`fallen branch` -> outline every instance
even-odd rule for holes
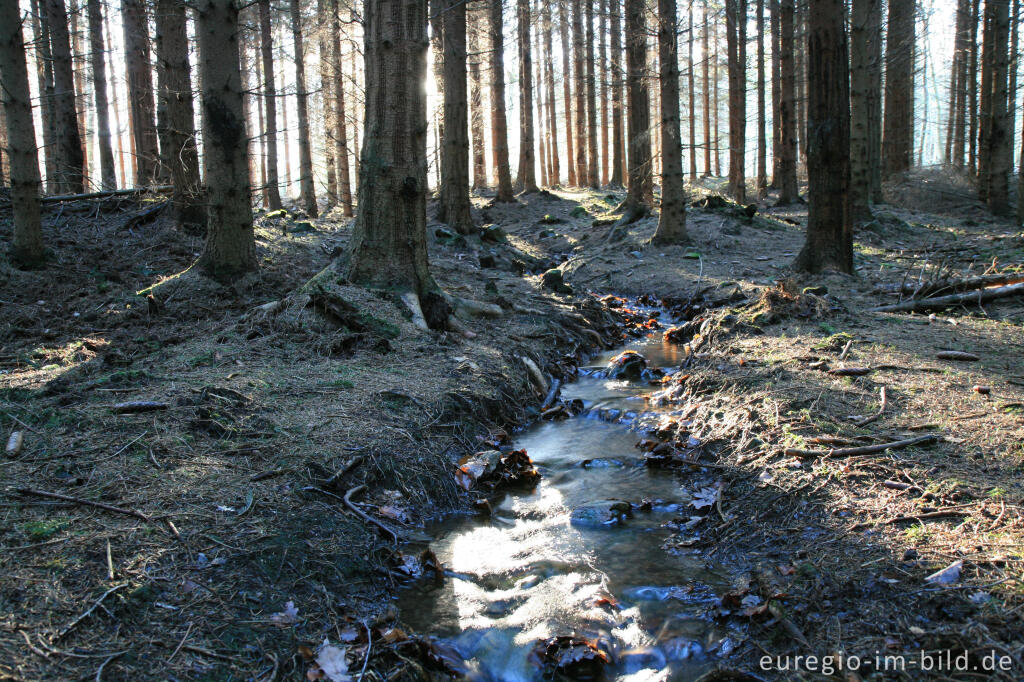
[[[72,631],[75,627],[96,610],[109,595],[127,586],[129,583],[123,583],[109,589],[84,612],[76,618],[67,626],[54,637],[54,641],[60,640]]]
[[[883,385],[880,389],[881,402],[879,410],[872,416],[862,419],[854,424],[858,427],[863,427],[879,419],[885,410],[887,405],[887,396],[886,389]]]
[[[890,518],[882,521],[858,523],[851,527],[851,531],[856,530],[860,530],[880,525],[893,525],[901,523],[906,523],[924,520],[945,518],[957,516],[966,516],[967,512],[963,510],[941,510],[915,515],[909,515]]]
[[[886,288],[882,290],[889,293],[901,293],[905,295],[918,297],[927,296],[945,292],[958,293],[977,290],[989,287],[1009,285],[1024,282],[1024,272],[993,274],[957,279],[944,279],[917,285],[913,284],[904,284],[900,287]]]
[[[980,304],[1007,297],[1024,295],[1024,281],[1009,285],[983,289],[945,296],[905,301],[900,303],[872,308],[870,312],[917,312],[942,309],[957,305],[975,303]]]
[[[90,506],[140,519],[147,522],[153,522],[152,518],[138,511],[123,508],[52,492],[29,488],[17,488],[16,492],[23,495],[41,497],[61,500],[85,506]]]
[[[131,401],[114,405],[112,409],[117,414],[134,414],[152,411],[164,410],[169,408],[168,403],[149,401]]]
[[[551,386],[545,399],[541,407],[542,411],[546,410],[552,406],[558,395],[561,384],[561,380],[557,379],[551,379]]]
[[[897,449],[921,444],[932,443],[938,440],[937,435],[926,435],[913,438],[892,442],[867,446],[821,450],[807,450],[791,448],[784,449],[784,455],[803,458],[826,457],[824,458],[853,456],[875,454],[891,449]]]
[[[352,497],[364,491],[366,487],[365,483],[351,489],[344,495],[343,500],[347,507],[365,521],[379,527],[391,535],[396,543],[400,540],[399,535],[392,529],[378,520],[370,516],[363,511],[352,501]]]
[[[148,193],[156,193],[163,194],[173,191],[173,186],[157,186],[153,187],[124,189],[101,191],[79,194],[57,195],[44,196],[40,197],[40,202],[44,204],[105,198],[117,196],[131,196],[140,195]]]

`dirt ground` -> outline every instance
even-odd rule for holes
[[[44,228],[55,255],[44,270],[24,273],[0,264],[0,432],[24,436],[18,455],[0,461],[6,496],[0,503],[0,679],[297,679],[311,669],[307,654],[326,638],[349,643],[369,679],[437,679],[456,667],[442,647],[402,630],[387,602],[401,580],[433,570],[429,557],[406,556],[392,537],[422,541],[425,520],[472,503],[452,476],[457,460],[500,432],[536,418],[551,379],[568,379],[587,354],[623,338],[622,317],[590,294],[648,296],[709,325],[667,395],[689,415],[662,439],[690,434],[702,443],[696,464],[678,464],[680,479],[713,477],[720,491],[718,508],[695,526],[682,524],[666,550],[698,553],[735,568],[736,586],[708,616],[729,624],[733,641],[721,667],[791,680],[802,675],[758,668],[760,657],[793,654],[916,655],[922,650],[968,650],[974,662],[991,650],[1013,663],[1007,680],[1024,676],[1024,513],[1024,299],[950,310],[934,315],[870,312],[868,308],[897,300],[882,286],[1024,267],[1024,235],[1013,224],[988,217],[964,184],[924,170],[887,190],[890,202],[856,236],[858,275],[794,276],[788,269],[802,243],[806,207],[768,208],[750,220],[732,205],[689,212],[690,245],[651,247],[656,215],[621,230],[613,225],[621,192],[554,191],[495,206],[477,197],[479,223],[502,229],[464,238],[429,225],[432,268],[447,292],[499,306],[499,316],[468,316],[465,333],[421,331],[392,297],[341,287],[359,313],[358,324],[311,305],[272,317],[256,308],[293,296],[344,247],[350,226],[334,213],[313,222],[311,231],[293,216],[259,219],[260,275],[232,286],[175,284],[202,246],[161,219],[134,221],[147,205],[111,200],[49,207]],[[831,450],[920,438],[910,447],[849,456]],[[546,290],[539,274],[557,264],[574,294]],[[924,578],[962,560],[960,580],[945,588]],[[974,353],[980,360],[960,363],[935,357],[948,349]],[[160,403],[154,411],[120,413],[132,400]],[[9,213],[0,208],[0,242],[9,238]],[[694,200],[721,188],[708,180],[694,189]]]

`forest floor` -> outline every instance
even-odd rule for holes
[[[944,275],[1024,268],[1024,234],[1010,222],[990,218],[965,185],[934,172],[920,172],[887,190],[890,201],[856,237],[858,275],[794,276],[788,268],[803,242],[806,207],[767,208],[750,220],[735,205],[690,210],[691,246],[650,247],[656,215],[618,231],[613,224],[621,192],[553,191],[490,207],[478,197],[478,221],[504,231],[462,238],[430,224],[431,267],[446,291],[500,306],[500,316],[465,320],[468,334],[423,332],[392,297],[341,286],[358,322],[311,304],[273,317],[257,307],[293,297],[345,244],[351,226],[335,212],[308,225],[289,217],[261,217],[256,231],[262,272],[235,285],[172,286],[201,249],[202,238],[175,230],[166,219],[140,220],[148,205],[113,199],[48,207],[44,229],[54,257],[43,270],[24,272],[0,264],[0,433],[22,433],[21,449],[0,462],[6,494],[0,506],[0,679],[294,679],[310,670],[309,654],[326,638],[347,643],[359,667],[372,640],[368,669],[380,677],[416,679],[454,665],[442,647],[401,630],[389,601],[399,583],[433,571],[430,556],[407,556],[392,539],[424,540],[422,523],[440,513],[470,506],[453,475],[456,461],[507,430],[536,418],[551,377],[568,379],[589,353],[619,343],[633,323],[593,295],[646,296],[709,321],[672,398],[687,410],[686,431],[702,442],[696,465],[678,465],[681,480],[701,470],[719,474],[720,503],[699,528],[682,528],[665,548],[735,568],[735,587],[707,617],[733,625],[721,667],[792,680],[796,674],[761,669],[761,656],[853,654],[868,662],[859,674],[869,678],[875,656],[968,651],[973,665],[993,650],[1007,680],[1024,676],[1024,304],[1020,298],[926,315],[867,311],[896,298],[880,288]],[[850,456],[829,449],[886,443],[933,435],[908,448]],[[545,289],[540,272],[559,264],[574,295]],[[924,578],[957,562],[961,575],[948,587]],[[977,362],[938,360],[948,350],[970,352]],[[9,239],[10,215],[0,207],[0,242]],[[857,377],[828,372],[851,368],[868,370]],[[708,179],[694,194],[721,189]],[[158,403],[143,413],[133,401]],[[925,676],[908,665],[906,680]]]

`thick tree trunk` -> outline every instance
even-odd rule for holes
[[[584,11],[580,0],[572,0],[572,21],[574,64],[576,138],[575,139],[576,163],[576,171],[578,183],[582,186],[589,181],[589,171],[587,167],[587,142],[586,129],[587,113],[586,100],[587,86],[585,68],[585,50],[583,24]]]
[[[0,78],[4,85],[0,91],[5,115],[11,184],[11,201],[13,217],[13,235],[10,257],[17,263],[30,266],[41,262],[45,253],[42,241],[39,198],[41,185],[23,36],[21,15],[18,2],[0,2]]]
[[[469,234],[473,227],[469,194],[468,162],[469,158],[466,46],[466,4],[461,0],[446,0],[443,16],[442,40],[443,44],[443,55],[444,127],[442,133],[440,201],[438,207],[438,220],[447,224],[461,234]]]
[[[203,213],[198,200],[200,181],[199,164],[194,125],[194,112],[190,66],[188,58],[188,39],[186,25],[186,7],[178,0],[158,0],[154,9],[156,30],[156,48],[159,90],[158,123],[162,163],[169,172],[174,191],[172,200],[179,223],[202,223]]]
[[[600,170],[597,141],[598,137],[597,120],[596,84],[594,42],[594,18],[593,14],[594,4],[591,0],[586,5],[586,57],[587,133],[588,146],[587,165],[588,170],[587,183],[589,187],[596,189],[600,187]]]
[[[344,64],[342,60],[340,6],[338,0],[330,0],[330,19],[332,71],[335,75],[332,91],[334,98],[333,107],[334,113],[332,137],[334,145],[332,156],[337,169],[336,174],[344,217],[353,217],[353,209],[350,167],[350,157],[347,128],[347,114],[346,81],[344,74]]]
[[[56,140],[56,152],[54,156],[57,192],[63,194],[84,193],[83,154],[76,104],[74,77],[66,8],[63,0],[43,0],[47,5],[53,63],[54,95],[52,103],[57,131]]]
[[[647,41],[644,0],[625,0],[625,24],[627,71],[628,115],[628,193],[623,208],[625,212],[624,219],[628,222],[647,214],[653,201],[653,183],[651,161],[650,120],[647,68]]]
[[[152,84],[149,31],[146,10],[142,0],[122,0],[122,18],[124,33],[129,104],[129,117],[134,148],[135,186],[146,186],[157,181],[158,165],[158,138],[155,121],[154,89]]]
[[[882,153],[883,176],[890,177],[908,170],[912,163],[913,118],[914,90],[915,0],[889,0],[889,9],[886,51],[885,108]]]
[[[662,125],[661,130],[663,155],[662,172],[662,192],[661,209],[657,229],[652,239],[653,243],[679,243],[687,240],[685,207],[687,199],[682,170],[679,99],[679,81],[676,0],[658,0],[659,27],[658,32],[660,83],[662,110]]]
[[[598,97],[598,104],[600,112],[600,162],[601,166],[600,179],[600,184],[606,187],[609,183],[609,140],[608,117],[608,94],[609,86],[607,72],[606,41],[608,18],[608,0],[600,0],[599,11],[599,29],[597,34],[598,48],[598,74],[600,91]]]
[[[277,122],[277,99],[275,83],[275,72],[273,48],[273,38],[269,0],[258,0],[261,54],[262,61],[265,120],[265,127],[262,132],[265,148],[266,180],[265,189],[269,210],[281,209],[280,184],[278,173]]]
[[[359,208],[350,242],[346,276],[355,284],[394,291],[415,292],[427,313],[429,300],[439,296],[438,287],[429,273],[426,240],[427,162],[426,153],[426,98],[423,81],[426,76],[427,26],[427,3],[420,0],[367,0],[364,10],[364,38],[366,105],[365,134],[360,167]],[[436,318],[427,314],[428,321]]]
[[[467,23],[470,99],[470,123],[472,143],[473,177],[473,189],[485,188],[487,184],[486,174],[484,122],[481,65],[482,58],[480,34],[482,18],[478,9],[470,8],[467,14]]]
[[[990,211],[997,215],[1009,215],[1008,179],[1012,165],[1013,149],[1009,137],[1009,129],[1012,124],[1008,104],[1008,72],[1009,0],[987,0],[985,9],[987,34],[984,45],[985,59],[989,72],[988,78],[983,78],[983,84],[988,91],[988,97],[983,99],[988,105],[981,113],[985,134],[980,144],[979,169],[985,168],[985,175],[979,174],[979,189],[984,188],[983,195]]]
[[[572,186],[578,186],[578,179],[576,173],[573,118],[572,79],[571,56],[572,46],[569,40],[569,33],[568,0],[559,3],[559,27],[562,57],[562,67],[563,95],[565,106],[567,164],[568,184]]]
[[[968,26],[971,16],[971,0],[959,0],[956,25],[953,81],[955,85],[954,96],[954,108],[951,116],[952,146],[950,161],[955,168],[962,169],[965,163],[965,146],[966,128],[968,60],[970,52]]]
[[[850,177],[849,142],[849,64],[843,0],[816,0],[810,3],[807,48],[808,79],[807,130],[809,210],[806,242],[795,263],[797,269],[814,272],[831,267],[846,273],[853,273],[852,223],[850,213],[849,181]]]
[[[492,152],[496,186],[497,190],[495,200],[501,202],[509,202],[514,200],[509,161],[509,157],[505,91],[503,22],[503,0],[489,0],[489,27],[491,47],[490,57],[491,65],[492,118]]]
[[[305,59],[302,29],[302,18],[299,0],[291,0],[290,8],[294,46],[294,53],[296,77],[296,96],[298,127],[300,199],[308,216],[317,217],[318,211],[313,178],[312,156],[308,115],[308,96],[305,79]]]
[[[205,180],[209,205],[205,248],[198,261],[199,268],[208,275],[221,280],[233,278],[257,268],[246,154],[244,114],[239,63],[239,42],[238,10],[234,0],[199,0],[197,7],[196,31],[199,53],[203,121]]]
[[[625,151],[624,138],[622,90],[623,92],[621,32],[621,0],[610,0],[611,22],[610,51],[612,123],[612,156],[610,182],[612,186],[619,187],[624,186]]]
[[[757,0],[757,96],[758,108],[757,131],[757,174],[756,179],[757,195],[759,199],[764,199],[767,195],[767,149],[766,126],[766,90],[764,36],[765,32],[764,7],[765,0]]]
[[[720,81],[719,72],[720,62],[717,23],[714,28],[713,51],[712,92],[712,112],[714,166],[716,177],[721,177],[721,155],[720,132],[720,99],[719,95]]]
[[[333,55],[331,51],[330,28],[333,25],[330,0],[318,0],[317,4],[319,25],[318,38],[320,77],[320,104],[323,120],[323,133],[322,137],[327,200],[327,208],[329,209],[338,203],[338,188],[334,154],[334,131],[336,118],[334,107],[334,90],[341,74],[335,76]]]
[[[697,122],[695,104],[695,83],[693,47],[694,43],[693,0],[690,0],[688,9],[687,66],[688,88],[688,105],[689,109],[688,118],[689,171],[691,183],[696,182],[697,176],[696,153],[696,128]]]
[[[797,119],[796,114],[796,92],[794,54],[794,0],[781,0],[778,4],[779,10],[780,45],[780,64],[779,129],[780,133],[778,171],[777,181],[779,194],[777,205],[786,205],[798,200],[797,174],[796,169],[797,157],[796,134]]]
[[[746,100],[746,69],[745,50],[746,0],[726,0],[726,21],[728,56],[729,108],[729,194],[739,203],[746,203],[745,182]]]
[[[533,104],[533,78],[530,36],[530,11],[529,0],[517,0],[517,15],[520,80],[520,123],[521,127],[520,152],[517,179],[517,186],[521,191],[529,193],[538,191],[536,179]]]
[[[107,91],[105,53],[102,6],[99,0],[88,0],[87,4],[94,91],[94,99],[96,110],[97,130],[101,183],[101,189],[106,190],[116,189],[117,184],[111,140]]]
[[[851,214],[855,224],[869,220],[871,216],[873,166],[876,165],[880,150],[874,148],[877,140],[877,113],[880,107],[880,92],[876,89],[879,51],[881,11],[881,0],[853,0],[850,25],[851,67],[851,188]]]
[[[703,0],[703,24],[702,39],[703,65],[702,74],[703,86],[702,90],[703,96],[703,121],[704,143],[704,170],[703,177],[710,177],[712,173],[712,148],[711,111],[711,96],[710,67],[712,59],[710,48],[710,30],[708,0]]]
[[[771,44],[772,132],[772,176],[769,189],[778,189],[779,185],[780,125],[780,79],[780,63],[779,59],[781,50],[779,24],[779,0],[771,0],[770,19]]]

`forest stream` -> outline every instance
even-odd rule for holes
[[[492,516],[453,516],[430,526],[431,548],[446,568],[443,585],[409,587],[398,599],[403,620],[419,632],[436,636],[454,648],[470,664],[469,678],[501,681],[543,679],[546,671],[537,648],[539,642],[553,642],[550,652],[559,660],[581,659],[575,671],[581,680],[607,660],[603,679],[630,680],[695,679],[731,648],[729,637],[700,614],[728,584],[727,572],[705,562],[699,554],[669,554],[661,545],[671,532],[665,525],[697,513],[684,486],[670,470],[647,467],[638,447],[637,425],[680,411],[678,406],[652,407],[644,397],[656,391],[646,378],[634,381],[610,380],[603,371],[613,356],[627,349],[642,353],[650,367],[673,373],[681,360],[681,347],[664,342],[660,331],[646,338],[597,356],[562,392],[563,401],[583,400],[583,413],[562,421],[539,421],[514,436],[513,447],[525,449],[543,477],[533,490],[508,492],[494,507]]]

